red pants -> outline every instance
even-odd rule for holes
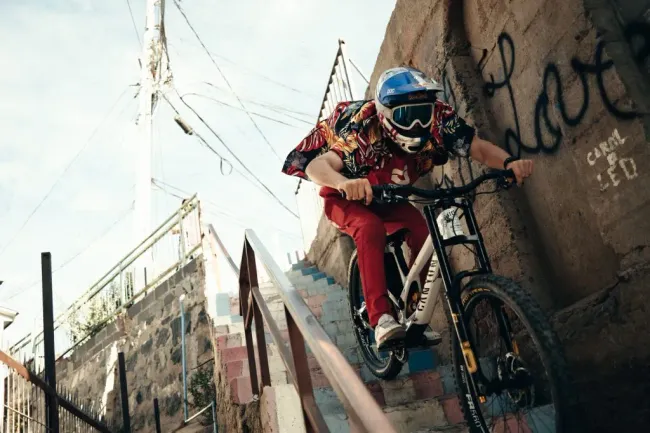
[[[386,233],[393,233],[402,228],[407,228],[409,232],[406,237],[406,241],[411,253],[411,263],[415,260],[429,233],[424,217],[415,207],[408,203],[381,205],[373,204],[367,206],[359,202],[347,201],[337,194],[324,194],[324,210],[327,217],[332,222],[341,230],[352,237],[358,250],[358,262],[363,290],[371,326],[375,327],[379,319],[384,314],[391,314],[391,305],[388,295],[384,267],[384,254],[386,243]]]

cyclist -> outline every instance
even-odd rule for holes
[[[408,67],[399,67],[386,70],[379,79],[373,100],[339,103],[331,115],[316,126],[287,157],[282,170],[286,174],[312,181],[321,186],[320,194],[324,201],[324,213],[334,226],[352,237],[357,247],[360,275],[370,324],[374,329],[378,350],[405,337],[405,328],[393,317],[385,279],[383,254],[385,249],[386,235],[403,228],[407,229],[406,241],[411,253],[411,262],[415,259],[429,232],[422,214],[409,203],[379,205],[373,202],[371,185],[391,183],[409,185],[430,172],[434,166],[446,164],[449,154],[467,156],[494,169],[513,169],[518,185],[533,172],[532,160],[518,160],[497,146],[478,137],[474,129],[455,113],[451,106],[438,99],[442,86],[419,70]],[[439,341],[440,335],[435,332],[429,337]]]

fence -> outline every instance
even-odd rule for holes
[[[149,236],[124,257],[93,285],[64,312],[54,320],[54,335],[57,358],[65,356],[75,347],[84,342],[117,316],[117,314],[143,297],[148,291],[175,271],[182,268],[201,249],[200,208],[198,199],[196,195],[188,199]],[[11,347],[10,354],[17,359],[26,360],[33,360],[33,370],[40,373],[43,369],[43,330],[28,334]],[[136,278],[134,264],[139,260],[146,259],[155,253],[155,260],[152,266],[144,270],[143,278]],[[142,280],[141,285],[136,282]]]
[[[296,288],[292,285],[252,230],[247,229],[240,268],[240,313],[244,318],[245,336],[252,392],[260,396],[260,389],[271,385],[264,328],[266,324],[285,364],[288,376],[296,388],[301,402],[308,432],[329,432],[328,427],[315,401],[305,346],[307,344],[345,408],[355,432],[371,432],[396,433],[395,429],[358,376],[316,319]],[[258,259],[274,283],[283,302],[289,333],[289,346],[288,348],[259,288],[257,276],[257,263]],[[261,388],[258,380],[256,357],[252,334],[253,322],[255,330],[261,382]]]
[[[338,40],[338,47],[332,68],[329,77],[317,119],[317,123],[328,117],[333,111],[337,104],[344,101],[354,100],[355,97],[359,97],[359,93],[353,90],[353,82],[349,79],[353,68],[367,81],[357,66],[347,57],[344,40]],[[323,213],[323,203],[318,193],[318,187],[312,183],[300,180],[296,190],[296,198],[303,237],[303,243],[304,251],[309,251],[312,241],[315,239],[319,222]]]
[[[98,412],[87,405],[81,404],[75,396],[63,390],[56,391],[47,385],[45,381],[5,353],[0,350],[0,368],[5,369],[4,382],[0,385],[5,387],[5,396],[2,421],[2,431],[8,433],[58,432],[63,433],[109,433],[113,430],[108,426]],[[58,414],[58,428],[53,426],[48,417],[54,409]]]

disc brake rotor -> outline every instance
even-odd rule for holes
[[[507,386],[506,393],[517,406],[522,407],[531,406],[534,402],[534,387],[532,384],[532,376],[522,360],[517,354],[510,352],[505,354],[505,359],[499,358],[497,362],[497,370],[499,380],[512,386]]]

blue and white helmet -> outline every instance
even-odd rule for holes
[[[408,67],[399,67],[386,70],[380,77],[376,88],[375,101],[377,112],[384,128],[390,137],[406,152],[415,153],[422,149],[431,136],[430,128],[433,121],[434,105],[437,98],[437,93],[443,90],[442,86],[434,80],[429,78],[422,72],[416,69]]]

